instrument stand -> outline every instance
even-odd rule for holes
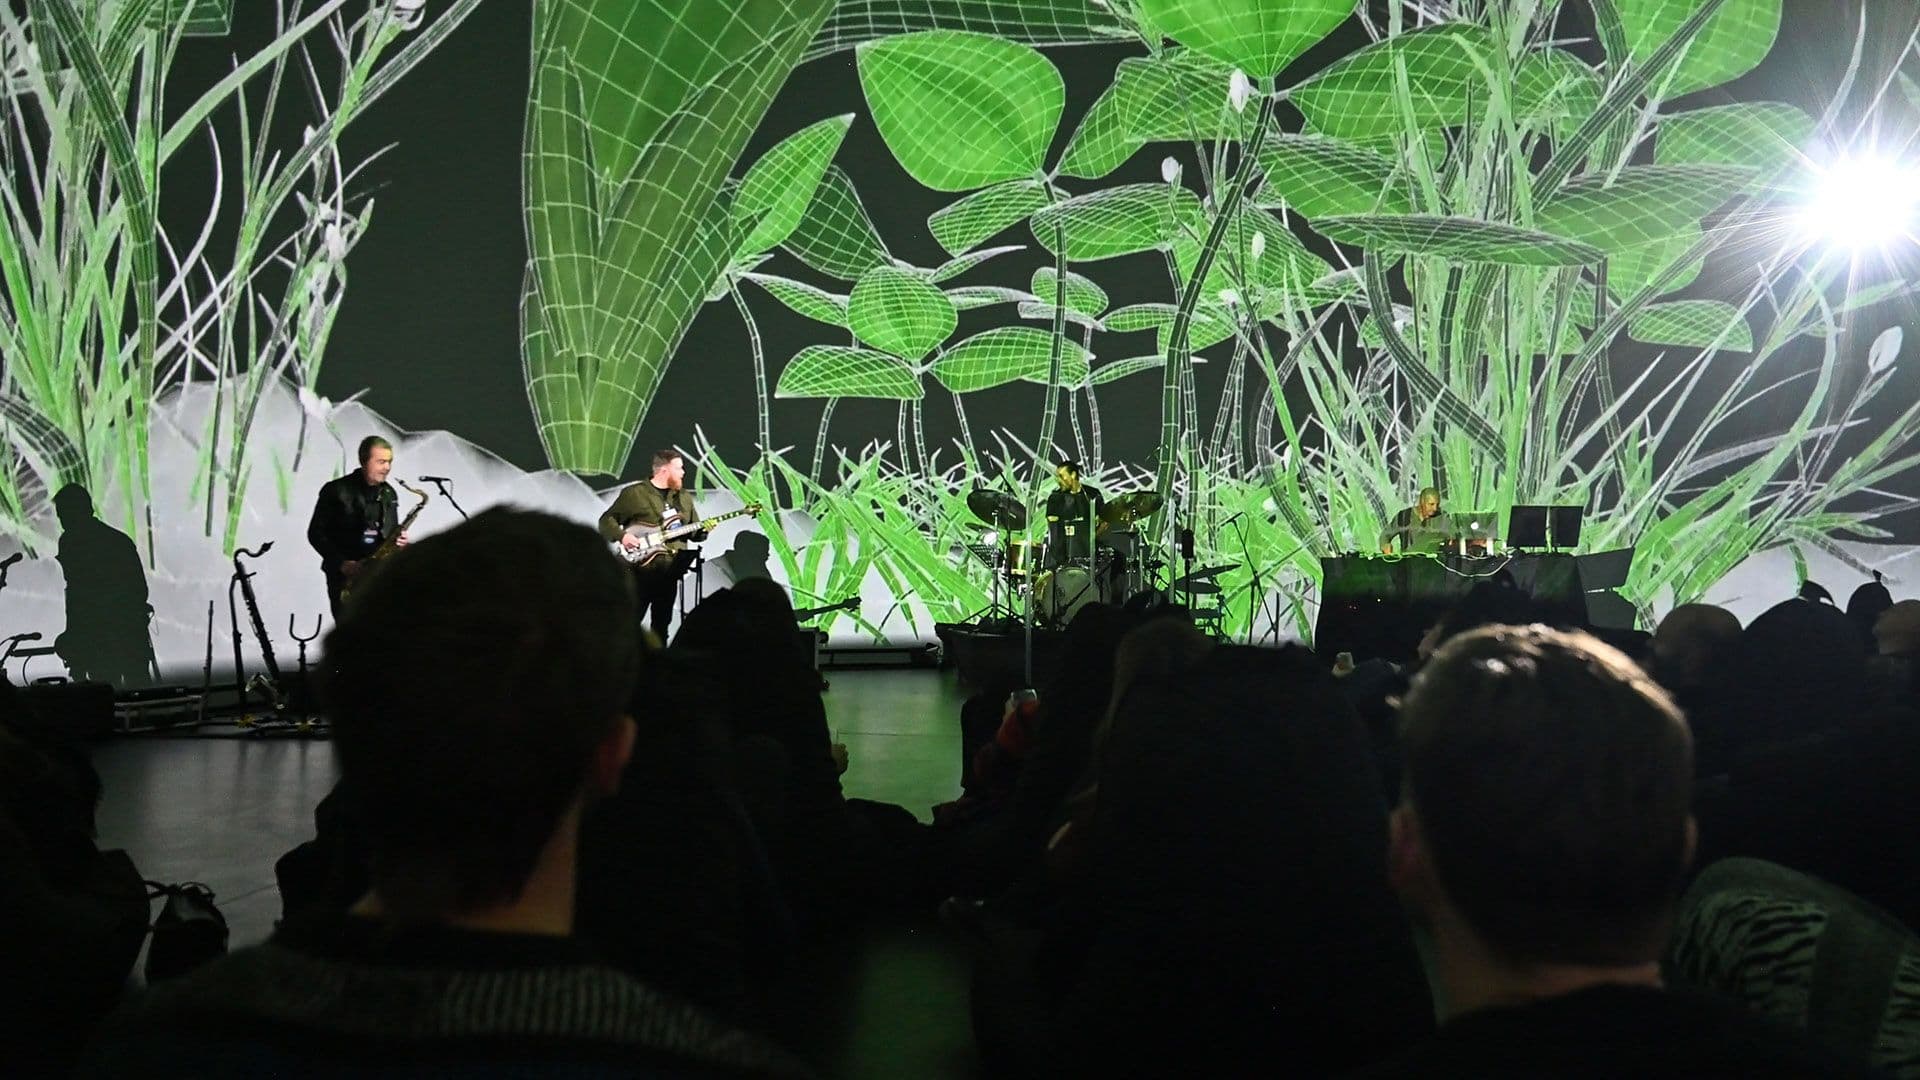
[[[980,547],[988,547],[993,554],[983,560],[989,568],[990,578],[990,600],[988,608],[973,612],[959,622],[973,624],[977,630],[989,627],[1000,628],[1019,616],[1001,603],[1002,580],[1006,577],[1005,540],[990,545],[967,545],[968,550],[978,559]]]
[[[447,481],[437,478],[422,478],[434,484],[439,492],[464,520],[469,520],[469,516],[459,505],[447,487]]]
[[[244,578],[252,575],[237,566],[230,579],[228,592],[232,650],[234,667],[234,688],[237,706],[244,712],[248,703],[248,694],[246,672],[242,654],[243,635],[237,619],[236,591]]]
[[[198,713],[196,719],[196,728],[206,722],[207,702],[210,695],[211,687],[214,624],[215,620],[215,601],[209,599],[208,604],[205,656],[203,666],[203,683],[201,689]]]
[[[289,614],[289,635],[298,645],[298,667],[299,719],[295,722],[305,730],[309,730],[319,725],[320,719],[313,713],[307,644],[321,636],[321,618],[316,614],[315,629],[312,634],[305,636],[298,635],[295,627],[294,616]]]

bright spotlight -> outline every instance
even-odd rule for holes
[[[1884,246],[1915,235],[1916,210],[1920,210],[1920,170],[1909,164],[1884,158],[1848,155],[1819,170],[1817,181],[1799,218],[1804,238],[1810,242],[1823,242],[1855,249]]]

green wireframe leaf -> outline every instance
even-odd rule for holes
[[[1650,344],[1705,348],[1717,344],[1724,349],[1751,353],[1754,340],[1750,326],[1733,305],[1718,301],[1702,300],[1684,300],[1649,306],[1630,320],[1628,333],[1636,340]]]
[[[1661,117],[1659,124],[1655,159],[1658,164],[1736,165],[1755,169],[1758,177],[1769,176],[1797,160],[1800,150],[1812,135],[1813,119],[1795,106],[1774,102],[1751,102],[1705,108]]]
[[[945,294],[958,310],[963,311],[1005,303],[1021,304],[1033,301],[1033,295],[1020,290],[1001,286],[963,286],[946,290]]]
[[[1232,69],[1192,50],[1176,49],[1155,57],[1122,60],[1116,75],[1122,129],[1128,137],[1145,142],[1206,140],[1237,135],[1240,129],[1239,115],[1231,110],[1230,95]]]
[[[86,459],[65,433],[29,401],[0,390],[0,423],[9,428],[9,435],[17,452],[30,459],[47,483],[48,490],[56,491],[67,484],[88,482]]]
[[[1604,80],[1601,74],[1572,53],[1559,47],[1532,51],[1517,67],[1512,95],[1512,111],[1524,127],[1550,129],[1557,138],[1568,138],[1597,109],[1604,90]],[[1485,101],[1486,94],[1476,94],[1476,101]]]
[[[1061,174],[1096,180],[1109,174],[1147,143],[1162,141],[1190,142],[1240,137],[1246,121],[1229,106],[1231,69],[1189,49],[1172,49],[1158,56],[1126,58],[1118,65],[1113,82],[1084,116],[1059,164]]]
[[[723,184],[781,84],[831,7],[831,0],[787,0],[767,7],[764,19],[742,20],[732,7],[703,0],[545,0],[536,7],[534,93],[530,95],[526,170],[533,174],[576,170],[575,178],[553,189],[591,193],[599,237],[554,232],[559,220],[529,205],[528,224],[538,310],[558,317],[529,322],[583,326],[588,339],[563,349],[524,349],[529,394],[548,459],[558,468],[584,473],[619,474],[672,355],[731,254],[725,218],[715,219]],[[578,84],[578,110],[553,74],[554,65],[563,65]],[[563,121],[585,125],[585,151],[576,155]],[[576,272],[589,243],[597,265],[590,276]],[[541,111],[561,113],[548,123]]]
[[[848,176],[838,166],[829,169],[797,227],[784,243],[785,248],[810,267],[824,274],[846,281],[856,280],[867,271],[890,262],[890,256]]]
[[[1029,0],[840,0],[805,55],[807,61],[875,39],[931,29],[970,30],[1033,45],[1077,44],[1132,39],[1132,32],[1120,23],[1106,0],[1048,0],[1040,4]]]
[[[851,294],[848,312],[852,331],[867,345],[916,362],[945,340],[957,326],[957,313],[953,302],[920,273],[892,267],[878,267],[862,276]]]
[[[1263,315],[1275,314],[1284,306],[1283,293],[1299,294],[1305,286],[1331,272],[1329,264],[1307,250],[1302,242],[1272,213],[1242,203],[1223,235],[1221,246],[1202,288],[1203,302],[1213,302],[1225,290],[1267,296]],[[1198,261],[1202,240],[1196,235],[1184,233],[1174,243],[1175,264],[1183,281],[1189,280]]]
[[[1771,50],[1780,27],[1782,0],[1726,0],[1686,49],[1665,80],[1657,84],[1666,99],[1727,82],[1756,68]],[[1672,37],[1705,0],[1616,0],[1632,59],[1643,62]]]
[[[859,76],[875,123],[891,152],[906,171],[924,186],[941,191],[964,191],[1038,173],[1064,107],[1064,83],[1053,63],[1035,49],[982,34],[936,30],[873,41],[858,47]]]
[[[1158,330],[1171,324],[1177,311],[1176,306],[1168,303],[1153,302],[1126,306],[1113,311],[1103,320],[1110,330],[1117,332],[1134,332],[1150,329]]]
[[[747,274],[744,279],[752,281],[792,311],[819,322],[843,328],[849,327],[848,298],[831,293],[808,284],[773,275]]]
[[[804,349],[789,361],[777,381],[775,396],[781,398],[870,398],[901,401],[918,400],[925,396],[920,381],[910,366],[896,357],[888,354],[849,346],[815,345]]]
[[[764,252],[784,242],[800,224],[852,121],[852,113],[820,121],[789,136],[756,161],[742,179],[732,205],[733,219],[742,224],[757,213],[763,215],[736,252],[736,257],[747,257]]]
[[[1613,252],[1663,239],[1699,223],[1701,219],[1744,189],[1754,174],[1744,167],[1717,165],[1654,165],[1626,167],[1609,185],[1605,176],[1582,177],[1569,183],[1535,213],[1536,228]]]
[[[148,18],[149,28],[165,31],[178,28],[187,36],[225,36],[231,29],[233,0],[158,0]]]
[[[1341,24],[1354,10],[1353,0],[1142,0],[1141,10],[1166,35],[1256,78],[1272,77]]]
[[[1075,262],[1094,261],[1163,248],[1171,244],[1184,226],[1196,228],[1205,223],[1198,198],[1188,189],[1165,184],[1134,184],[1095,191],[1044,207],[1032,214],[1031,229],[1037,240],[1051,252],[1055,252],[1055,226],[1064,229],[1068,257]]]
[[[1698,226],[1688,226],[1673,235],[1610,253],[1607,264],[1607,282],[1609,293],[1620,298],[1632,296],[1648,285],[1677,260],[1681,259],[1702,238]],[[1662,290],[1663,294],[1679,290],[1696,279],[1703,268],[1703,261],[1696,260]]]
[[[578,373],[588,386],[598,377],[593,349],[602,314],[590,303],[602,268],[599,256],[603,240],[604,214],[592,159],[591,136],[572,59],[563,49],[547,52],[535,74],[532,112],[528,129],[529,153],[526,160],[527,210],[534,275],[547,302],[556,305],[552,311],[542,310],[547,355],[582,360],[589,366]]]
[[[1134,332],[1151,329],[1156,332],[1157,347],[1163,355],[1177,309],[1175,305],[1155,302],[1132,305],[1117,309],[1101,320],[1108,330],[1116,332]],[[1219,302],[1203,301],[1196,306],[1189,323],[1189,340],[1191,349],[1196,352],[1234,335],[1236,328],[1234,317]]]
[[[1395,163],[1382,155],[1333,138],[1316,135],[1270,134],[1261,150],[1260,166],[1266,180],[1255,203],[1264,207],[1286,206],[1312,219],[1320,217],[1379,213],[1406,214],[1414,208],[1405,174],[1396,181]]]
[[[1110,302],[1107,292],[1090,279],[1069,270],[1066,280],[1066,306],[1068,310],[1096,317],[1105,311]],[[1043,266],[1035,270],[1031,279],[1031,292],[1038,302],[1048,305],[1057,304],[1057,275],[1054,268]]]
[[[1038,180],[1018,179],[991,186],[963,197],[931,215],[928,221],[929,230],[937,241],[952,255],[960,255],[1027,217],[1049,201],[1046,186]]]
[[[1468,119],[1469,100],[1483,100],[1487,95],[1485,80],[1473,62],[1474,55],[1489,61],[1497,47],[1489,31],[1474,25],[1445,25],[1419,29],[1370,45],[1337,62],[1292,90],[1288,98],[1305,116],[1313,130],[1323,134],[1355,141],[1390,136],[1402,131],[1409,118],[1415,130],[1461,125]],[[1403,111],[1399,101],[1397,69],[1404,64],[1412,112]]]
[[[1050,370],[1054,341],[1050,332],[1028,327],[1004,327],[989,330],[962,341],[936,359],[930,369],[943,386],[954,393],[969,393],[1023,381],[1045,382]],[[1086,381],[1090,358],[1086,350],[1071,341],[1062,341],[1061,386],[1077,386]]]
[[[1565,237],[1505,224],[1470,219],[1422,215],[1386,216],[1364,215],[1327,218],[1314,223],[1317,230],[1331,239],[1380,253],[1429,255],[1470,262],[1543,267],[1584,265],[1598,261],[1603,254],[1596,248]]]
[[[999,256],[1024,250],[1024,245],[1007,245],[972,252],[953,258],[932,271],[928,280],[937,283],[946,282],[962,275],[990,260]]]
[[[1163,368],[1166,362],[1164,356],[1148,355],[1121,359],[1104,364],[1092,370],[1088,384],[1094,386],[1104,385],[1138,373]]]
[[[1100,179],[1110,174],[1146,144],[1145,140],[1129,134],[1124,115],[1122,84],[1128,76],[1128,65],[1137,62],[1140,58],[1130,58],[1121,63],[1115,77],[1081,119],[1057,167],[1059,174],[1087,179]]]

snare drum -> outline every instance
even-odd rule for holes
[[[1046,545],[1043,540],[1010,539],[1006,541],[1004,571],[1009,578],[1027,578],[1036,573],[1043,564]]]

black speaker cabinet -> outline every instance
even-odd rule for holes
[[[15,696],[20,706],[15,722],[27,730],[67,738],[104,738],[113,731],[115,694],[112,685],[95,682],[75,682],[62,679],[36,682],[19,688]]]

